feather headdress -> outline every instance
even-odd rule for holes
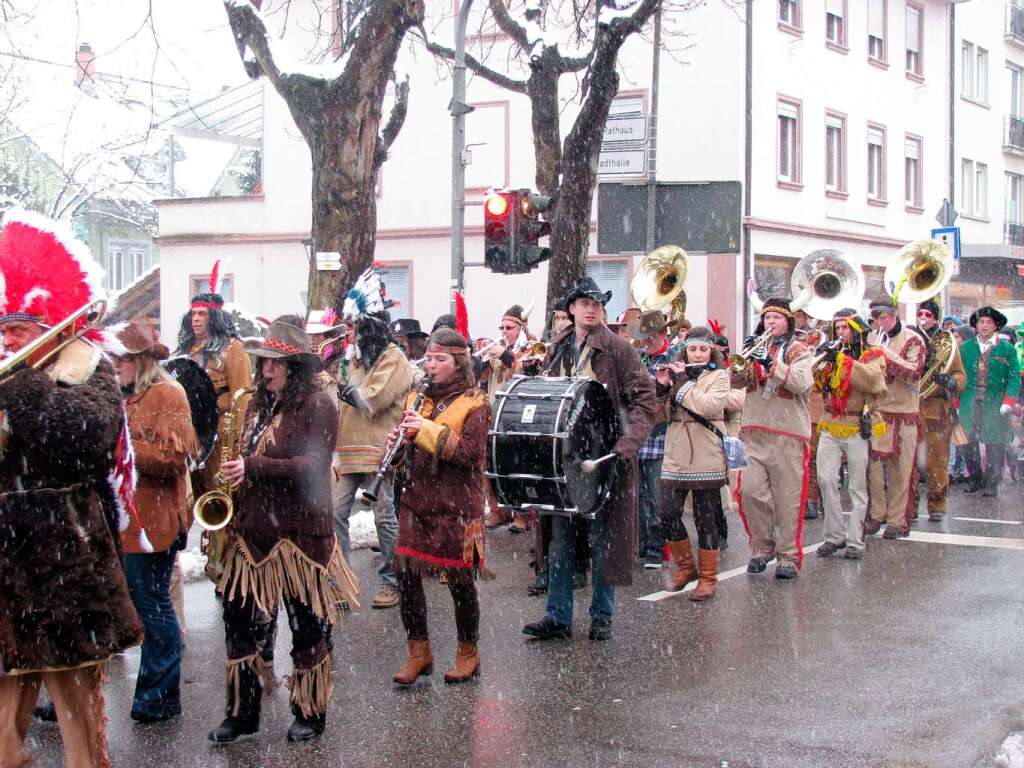
[[[386,299],[386,294],[384,284],[381,278],[382,271],[376,267],[370,267],[362,273],[352,288],[348,291],[343,302],[342,313],[343,318],[348,321],[354,321],[366,316],[382,313],[395,304]]]

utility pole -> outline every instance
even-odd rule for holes
[[[652,71],[651,108],[649,119],[649,137],[647,190],[646,252],[649,253],[657,247],[656,238],[657,208],[657,156],[660,55],[662,11],[660,5],[654,17]]]
[[[455,291],[463,291],[465,262],[464,249],[465,171],[464,157],[465,145],[465,115],[474,109],[465,103],[466,79],[465,48],[466,32],[472,0],[462,0],[458,17],[456,21],[455,54],[453,73],[453,94],[449,107],[452,118],[452,193],[450,312],[455,313]]]

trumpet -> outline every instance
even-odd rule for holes
[[[772,339],[772,332],[766,331],[747,347],[737,353],[730,356],[730,369],[735,372],[739,373],[743,372],[748,368],[750,358],[755,354],[763,353],[768,347]]]
[[[545,358],[548,352],[548,345],[541,341],[532,341],[524,347],[525,356],[531,358]]]
[[[106,312],[107,302],[103,299],[99,299],[83,306],[64,320],[15,353],[0,361],[0,382],[24,365],[39,369],[44,367],[74,341],[82,337],[89,331],[100,327]],[[73,333],[37,359],[33,359],[40,351],[59,339],[69,328]],[[83,317],[87,323],[79,329],[74,328]]]

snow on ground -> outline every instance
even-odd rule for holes
[[[378,540],[372,510],[362,510],[350,516],[350,537],[352,550],[378,546]],[[206,580],[204,569],[207,559],[201,554],[199,545],[179,553],[178,560],[182,573],[183,582],[187,583]],[[1018,768],[1017,764],[1013,762],[1012,767]],[[1024,768],[1024,762],[1019,767]]]
[[[1024,733],[1014,733],[1007,737],[1002,744],[999,751],[995,757],[994,765],[998,768],[1024,768]]]

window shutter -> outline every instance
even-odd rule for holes
[[[905,157],[909,159],[919,160],[920,150],[919,142],[908,138],[905,142]]]
[[[598,285],[602,291],[612,290],[612,295],[606,307],[608,318],[611,322],[632,303],[628,293],[628,279],[627,268],[628,262],[624,260],[597,260],[587,262],[587,273]]]
[[[883,145],[884,141],[884,134],[880,129],[872,128],[868,128],[868,144]]]
[[[906,16],[906,46],[908,51],[916,52],[920,52],[920,11],[914,8],[907,7]]]
[[[386,296],[393,301],[398,302],[398,306],[392,307],[389,311],[392,320],[410,318],[410,303],[409,266],[401,266],[389,265],[385,264],[387,271],[382,277],[386,292]]]
[[[881,39],[885,39],[885,0],[868,0],[868,34]]]
[[[798,107],[794,104],[786,102],[779,102],[777,107],[779,116],[789,117],[795,120],[798,119]]]
[[[827,13],[832,14],[841,18],[843,17],[843,10],[844,0],[827,0],[826,5],[826,9]]]

